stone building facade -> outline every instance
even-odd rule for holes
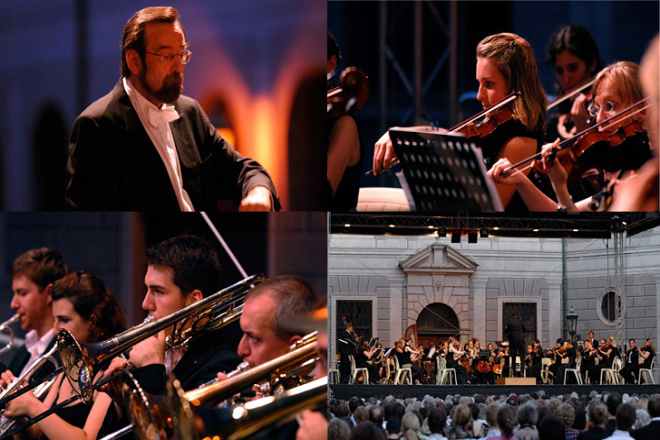
[[[476,244],[462,243],[452,244],[449,237],[415,236],[383,236],[330,234],[328,267],[330,354],[332,360],[336,350],[336,330],[343,315],[351,315],[358,332],[366,336],[379,336],[384,347],[391,347],[414,323],[423,342],[458,334],[463,342],[475,336],[483,343],[504,340],[504,324],[514,309],[521,312],[526,324],[529,338],[538,337],[546,348],[564,334],[564,315],[572,305],[579,316],[577,334],[586,338],[589,329],[593,329],[597,337],[616,336],[619,340],[652,338],[654,345],[658,346],[658,319],[660,259],[660,228],[624,238],[622,279],[615,279],[613,240],[593,239],[521,238],[500,237],[480,238]],[[614,305],[617,291],[623,298],[623,326],[616,318]]]

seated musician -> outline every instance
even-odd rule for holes
[[[607,341],[604,337],[600,340],[600,344],[597,350],[599,359],[598,364],[594,365],[589,371],[589,375],[593,382],[599,382],[602,369],[607,368],[612,368],[613,362],[616,357],[620,357],[620,355],[613,337],[610,337]]]
[[[571,340],[566,340],[558,353],[560,357],[561,361],[554,378],[554,384],[564,384],[565,370],[567,369],[571,369],[575,368],[576,364],[577,355],[577,351]]]
[[[370,347],[368,343],[366,343],[360,335],[357,341],[357,345],[355,357],[356,367],[359,368],[365,368],[368,370],[370,383],[378,383],[379,379],[380,379],[378,366],[369,361],[374,357],[376,348],[374,347]]]
[[[586,373],[592,371],[592,368],[595,364],[597,349],[598,348],[594,348],[592,341],[588,339],[584,341],[584,348],[580,370],[580,373],[584,379],[584,383],[587,383]],[[592,383],[594,378],[590,376],[589,378]]]
[[[477,98],[486,109],[500,101],[512,92],[520,91],[521,95],[512,105],[513,118],[497,128],[493,133],[481,138],[471,138],[481,150],[489,168],[499,159],[504,158],[514,163],[530,156],[540,150],[545,126],[545,114],[546,98],[540,83],[535,58],[530,45],[523,37],[509,33],[501,33],[484,38],[478,45],[476,51],[476,76],[479,86]],[[395,156],[389,134],[385,133],[376,143],[373,160],[374,174],[378,174],[388,167]],[[497,184],[497,190],[503,205],[507,211],[520,211],[526,207],[515,193],[515,188]],[[419,129],[432,129],[429,127],[413,127]]]
[[[610,211],[635,212],[643,211],[648,212],[658,212],[660,208],[660,191],[659,184],[660,164],[658,150],[660,146],[660,65],[659,49],[660,37],[656,36],[649,46],[640,66],[640,76],[645,95],[650,101],[649,116],[644,120],[649,133],[653,150],[653,157],[638,170],[624,175],[617,187],[617,196],[610,207]]]
[[[148,267],[144,280],[147,290],[142,306],[153,318],[158,319],[169,315],[220,290],[220,265],[215,251],[202,239],[189,235],[181,235],[167,240],[148,249],[146,259]],[[186,347],[166,350],[165,337],[171,334],[171,327],[133,346],[130,355],[130,362],[138,368],[134,372],[135,377],[145,390],[153,394],[165,394],[166,373],[173,373],[179,381],[184,390],[195,388],[216,377],[219,371],[230,372],[241,362],[240,357],[224,342],[222,329],[204,333],[193,339]],[[125,366],[125,362],[119,358],[115,358],[106,372],[106,377]]]
[[[399,361],[400,366],[402,367],[407,364],[411,366],[412,378],[413,384],[420,380],[421,376],[421,368],[413,363],[412,359],[412,355],[417,353],[417,350],[413,348],[412,342],[412,338],[404,339],[403,338],[398,341],[400,346],[396,350],[396,354]]]
[[[466,368],[458,362],[461,357],[465,356],[466,352],[460,349],[460,341],[451,337],[448,340],[447,368],[455,368],[457,376],[457,380],[459,384],[464,384],[468,383],[467,372]]]
[[[655,355],[654,347],[650,338],[646,338],[646,345],[640,348],[640,356],[642,356],[644,360],[640,368],[650,369],[653,360]]]
[[[27,332],[24,345],[19,348],[10,362],[8,367],[0,362],[0,371],[8,370],[17,377],[29,369],[32,364],[55,344],[55,334],[53,330],[54,320],[52,310],[52,300],[51,291],[53,283],[67,274],[67,266],[61,254],[55,250],[47,248],[38,248],[27,251],[14,260],[11,270],[12,286],[13,295],[10,307],[18,316],[21,329]],[[38,382],[55,368],[51,363],[47,363],[31,376],[31,381]]]
[[[107,339],[125,329],[125,315],[119,303],[110,290],[106,288],[102,281],[93,274],[80,271],[66,276],[55,282],[52,287],[52,305],[56,332],[63,328],[69,331],[78,343],[92,343]],[[100,432],[104,421],[108,432],[112,432],[119,426],[115,426],[106,418],[114,416],[114,410],[110,411],[112,400],[106,393],[96,391],[90,404],[80,402],[64,407],[30,427],[24,434],[31,438],[38,438],[42,432],[48,439],[96,439]],[[42,403],[31,391],[8,402],[5,417],[24,417],[33,418],[55,405],[68,399],[74,394],[71,386],[64,374],[60,372]],[[2,378],[6,381],[13,378],[10,373],[3,373]],[[112,420],[119,422],[115,416]]]
[[[640,368],[642,368],[639,362],[640,351],[638,347],[636,347],[636,343],[634,338],[629,339],[629,349],[622,355],[624,363],[623,367],[620,372],[620,375],[623,377],[627,384],[634,384]]]
[[[549,349],[549,354],[552,359],[551,363],[547,368],[548,380],[553,381],[557,374],[557,371],[561,365],[561,358],[558,352],[563,347],[564,343],[563,338],[558,338],[556,344],[554,348]]]
[[[551,36],[546,53],[546,61],[553,68],[557,80],[556,93],[558,97],[562,96],[593,78],[602,68],[598,47],[587,29],[583,26],[571,24],[563,27]],[[572,98],[559,104],[557,112],[553,115],[548,114],[546,139],[551,142],[558,137],[566,139],[587,128],[590,116],[588,112],[588,104],[589,94],[585,89],[585,93],[579,93]]]
[[[331,197],[330,212],[344,212],[355,210],[358,200],[362,162],[361,148],[357,125],[352,116],[343,112],[335,116],[332,112],[328,114],[328,125],[329,141],[327,155],[327,180]],[[339,49],[333,36],[328,31],[327,36],[327,75],[334,74],[341,57]]]
[[[542,382],[541,376],[542,362],[543,354],[539,339],[534,339],[533,344],[528,346],[528,352],[526,357],[527,377],[533,377],[537,379],[537,384]]]
[[[512,163],[505,158],[500,160],[488,171],[488,175],[497,183],[515,186],[528,208],[533,211],[555,211],[558,203],[561,210],[574,211],[606,210],[608,203],[602,203],[601,198],[589,197],[574,203],[567,187],[569,174],[564,166],[555,157],[559,147],[557,142],[543,146],[540,170],[547,173],[550,178],[557,200],[556,202],[541,192],[526,175],[515,170],[504,172]],[[640,168],[652,155],[646,130],[639,133],[629,136],[619,144],[611,147],[607,141],[597,141],[586,150],[573,167],[581,176],[594,173],[601,187],[610,194],[613,190],[612,185],[622,173]],[[618,62],[603,69],[597,76],[593,86],[593,95],[591,111],[598,124],[618,115],[621,111],[642,100],[643,96],[638,73],[638,66],[630,62]],[[644,120],[644,111],[629,115],[626,115],[598,127],[598,133],[604,137],[613,137],[621,127]]]

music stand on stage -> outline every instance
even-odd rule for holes
[[[439,212],[462,211],[478,212],[487,211],[502,211],[503,208],[494,184],[486,175],[486,171],[481,150],[459,133],[445,133],[437,131],[422,131],[397,128],[389,131],[395,152],[402,166],[402,172],[396,173],[406,194],[412,211],[425,212]]]

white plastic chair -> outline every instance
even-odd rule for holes
[[[618,356],[613,360],[612,368],[604,368],[601,370],[600,381],[601,384],[619,384],[620,382],[619,376],[619,372],[622,366],[622,361]],[[605,376],[605,382],[602,380]]]
[[[351,363],[351,373],[350,384],[356,384],[357,382],[358,375],[362,373],[363,380],[363,384],[368,385],[369,383],[369,374],[367,368],[357,368],[355,360],[353,355],[348,355]]]
[[[548,382],[548,372],[545,368],[550,365],[552,361],[548,358],[544,357],[541,361],[542,367],[541,372],[541,376],[544,384]]]
[[[639,378],[639,384],[642,384],[642,379],[646,378],[644,374],[645,372],[648,376],[648,380],[643,380],[647,384],[655,384],[654,380],[652,372],[653,372],[655,361],[655,357],[654,357],[651,363],[650,368],[642,368],[640,369],[638,374]]]
[[[394,384],[403,384],[406,380],[408,384],[412,384],[412,372],[410,366],[408,366],[412,364],[407,364],[400,366],[398,359],[395,355],[393,358],[395,366],[395,373]]]
[[[568,373],[571,373],[575,375],[576,379],[578,385],[583,385],[583,381],[580,372],[580,368],[582,360],[581,356],[577,358],[576,364],[576,368],[568,368],[564,370],[564,385],[566,385],[567,381],[567,377]]]
[[[436,376],[436,384],[457,384],[457,376],[455,368],[446,368],[446,359],[438,355],[437,362],[438,370]]]

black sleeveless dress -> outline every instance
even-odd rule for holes
[[[510,119],[489,135],[475,140],[475,144],[481,148],[487,171],[498,160],[498,156],[504,145],[512,139],[516,137],[527,137],[536,140],[536,153],[540,152],[544,136],[542,131],[533,132],[529,130],[518,120],[514,119]],[[517,191],[505,208],[505,212],[529,212],[528,208]]]
[[[330,211],[340,213],[354,211],[357,206],[360,183],[363,156],[362,151],[360,151],[360,158],[355,165],[347,167],[344,172],[341,180],[335,192],[334,196],[331,196]],[[328,122],[328,138],[335,124],[339,118],[331,118]],[[332,195],[331,190],[327,194]],[[362,149],[360,141],[360,149]]]

